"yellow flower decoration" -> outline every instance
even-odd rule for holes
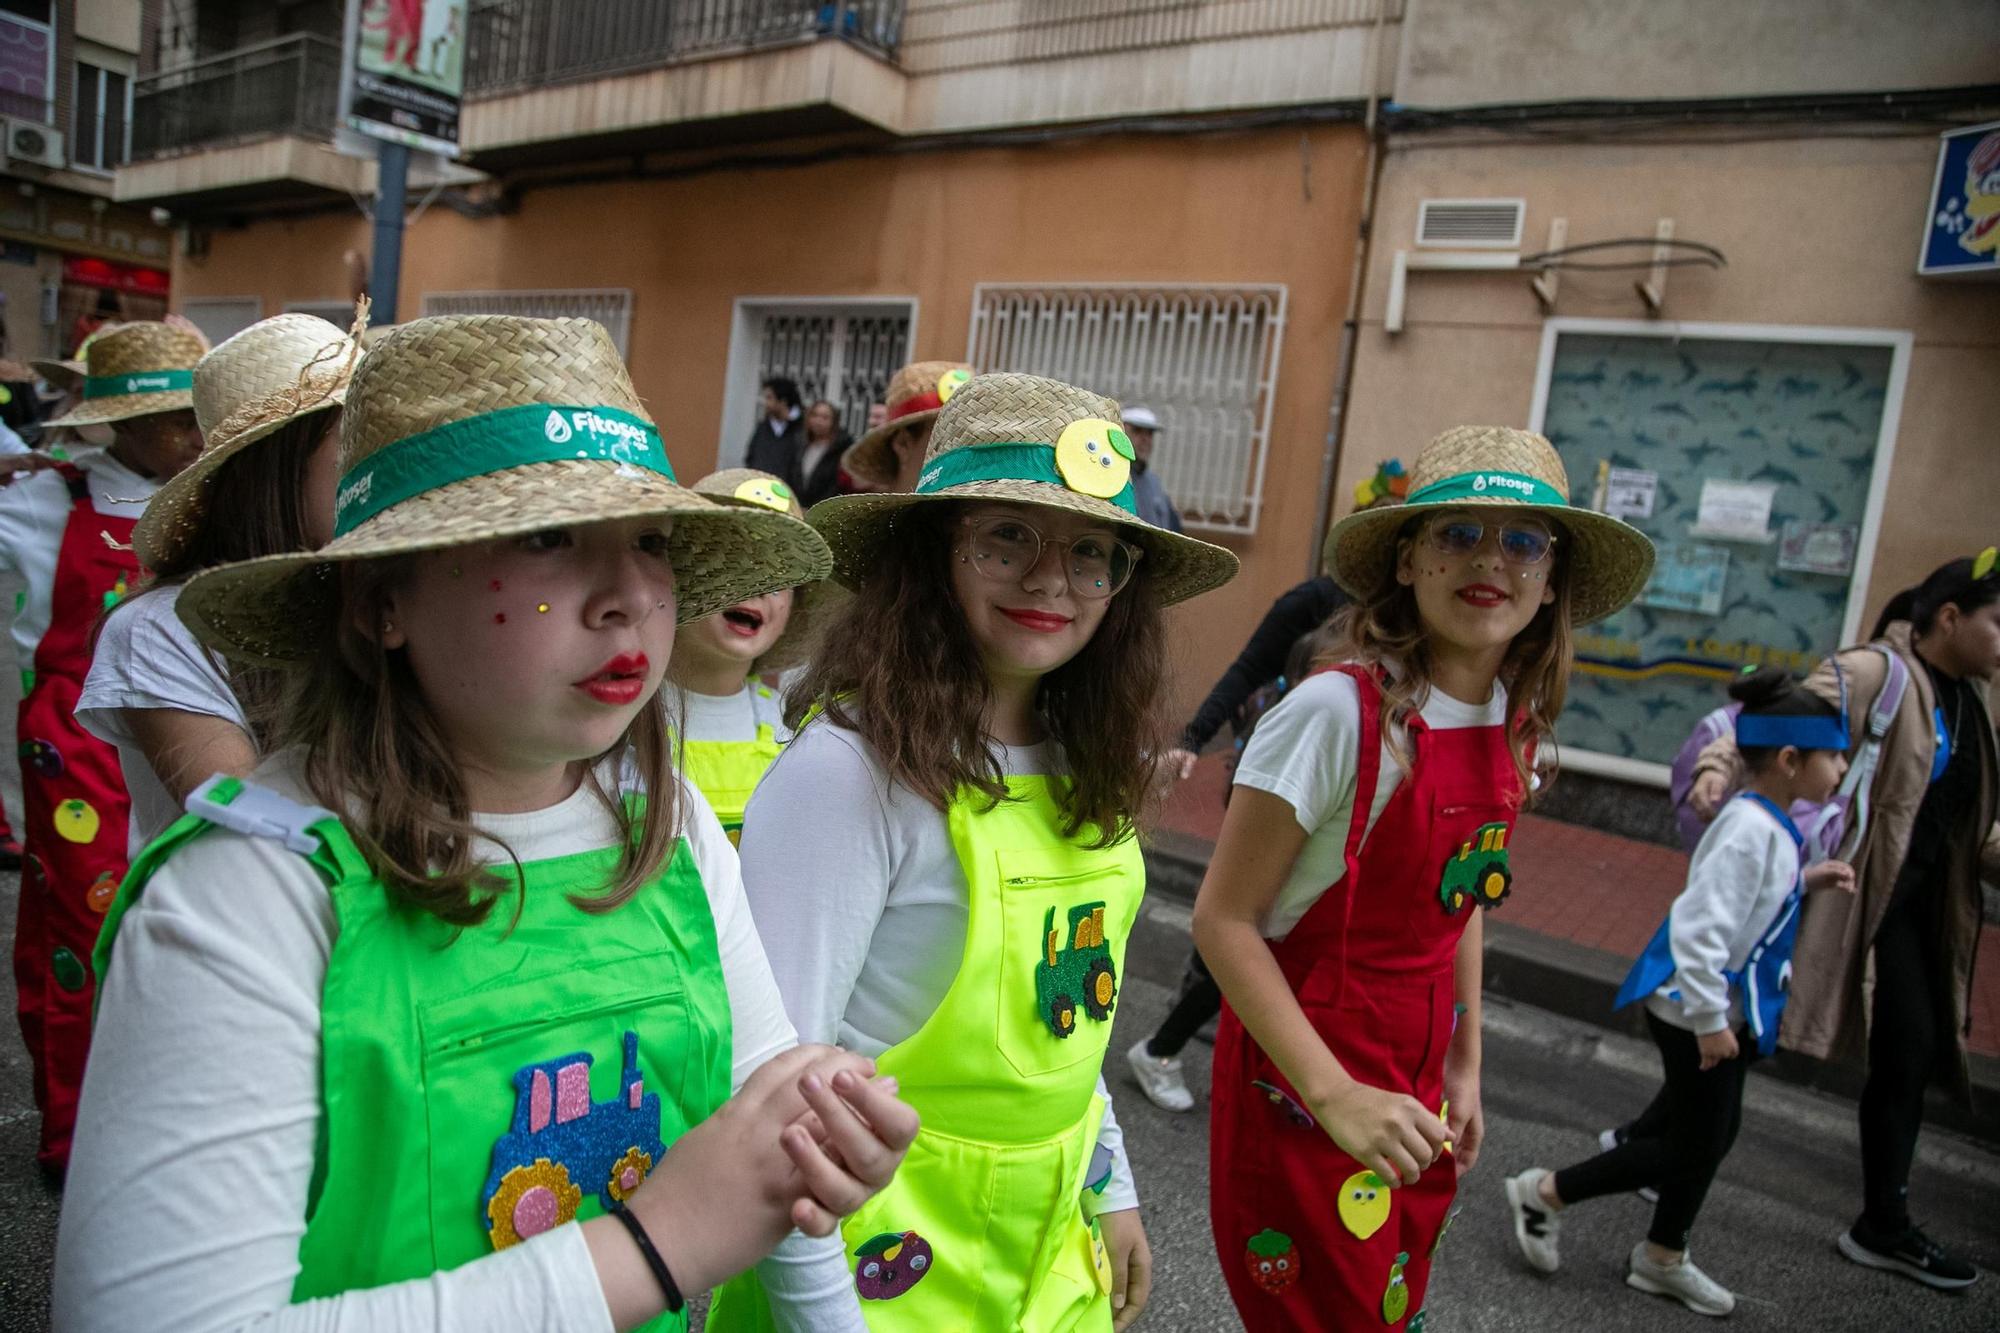
[[[936,390],[940,403],[949,402],[953,395],[973,377],[969,370],[958,368],[947,372],[938,382]]]
[[[786,513],[790,512],[794,497],[790,488],[784,482],[765,478],[752,478],[740,484],[733,493],[734,498]]]
[[[1118,424],[1101,419],[1087,418],[1070,423],[1059,436],[1055,446],[1057,468],[1065,484],[1072,490],[1100,499],[1109,499],[1121,493],[1129,483],[1133,450],[1129,437]]]
[[[1972,570],[1972,578],[1976,580],[1983,579],[1993,572],[1996,564],[1996,555],[2000,555],[1995,546],[1988,546],[1975,558]]]

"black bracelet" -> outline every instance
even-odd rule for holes
[[[665,1297],[667,1313],[681,1313],[685,1305],[684,1298],[666,1264],[638,1219],[632,1215],[621,1201],[614,1200],[608,1212],[621,1222],[637,1246]]]

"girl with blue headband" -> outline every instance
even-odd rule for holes
[[[1657,1191],[1652,1226],[1630,1257],[1627,1284],[1642,1292],[1672,1297],[1698,1313],[1719,1317],[1733,1310],[1734,1295],[1697,1268],[1688,1255],[1688,1237],[1705,1195],[1740,1126],[1745,1076],[1752,1061],[1773,1051],[1791,975],[1791,955],[1805,891],[1828,888],[1853,891],[1852,867],[1830,859],[1805,868],[1806,839],[1788,813],[1794,801],[1826,802],[1848,768],[1849,730],[1843,713],[1775,667],[1742,676],[1729,691],[1742,705],[1734,735],[1748,774],[1743,791],[1717,814],[1692,856],[1687,885],[1619,991],[1618,1006],[1644,1000],[1647,1026],[1661,1054],[1665,1083],[1656,1104],[1662,1113],[1641,1118],[1659,1132],[1624,1135],[1596,1157],[1555,1173],[1534,1167],[1505,1182],[1515,1234],[1530,1265],[1547,1274],[1558,1269],[1559,1213],[1580,1201],[1649,1187]]]

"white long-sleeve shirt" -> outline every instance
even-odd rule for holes
[[[1670,908],[1668,932],[1676,973],[1646,1000],[1648,1010],[1665,1022],[1702,1035],[1734,1027],[1744,1019],[1740,1003],[1723,973],[1741,969],[1759,938],[1770,928],[1796,881],[1800,868],[1798,849],[1791,836],[1759,802],[1733,798],[1725,802],[1692,854],[1687,884]]]
[[[57,471],[45,470],[20,478],[0,490],[0,567],[17,573],[24,583],[20,605],[11,627],[18,669],[30,670],[36,649],[52,618],[52,590],[63,535],[73,507],[66,481]],[[86,473],[91,505],[99,515],[137,519],[161,483],[130,470],[105,450],[88,450],[77,454],[71,462]]]
[[[803,1040],[830,1042],[872,1057],[915,1034],[937,1009],[958,973],[969,925],[969,889],[942,812],[891,780],[862,736],[822,719],[802,729],[767,772],[747,807],[740,844],[746,892],[786,1007]],[[1084,1201],[1092,1214],[1137,1207],[1138,1198],[1109,1094],[1100,1075],[1097,1088],[1107,1107],[1098,1142],[1113,1154],[1113,1177],[1103,1194]],[[1051,768],[1046,746],[995,748],[1008,775],[1043,774]]]
[[[573,1223],[430,1277],[290,1305],[321,1113],[321,995],[339,925],[326,886],[306,860],[276,842],[217,829],[174,855],[124,917],[100,1000],[63,1203],[53,1285],[53,1324],[59,1331],[144,1326],[188,1332],[418,1329],[475,1333],[502,1327],[601,1333],[614,1327],[581,1231]],[[732,1022],[732,1087],[796,1041],[754,930],[733,849],[705,801],[685,785],[685,830],[713,915]],[[757,1268],[782,1328],[866,1332],[839,1238],[813,1240],[796,1232]],[[614,821],[587,788],[534,813],[474,816],[483,832],[506,841],[523,862],[576,854],[615,842]],[[267,759],[251,780],[311,805],[292,750]]]

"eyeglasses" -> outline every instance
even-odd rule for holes
[[[1497,532],[1499,549],[1504,560],[1513,565],[1535,565],[1547,558],[1557,538],[1547,527],[1537,522],[1516,520],[1492,527]],[[1427,532],[1429,542],[1438,553],[1453,556],[1469,555],[1481,549],[1490,525],[1471,515],[1452,515],[1432,523]]]
[[[1000,581],[1019,582],[1039,565],[1044,549],[1053,547],[1063,551],[1062,567],[1070,589],[1077,597],[1096,601],[1112,596],[1127,584],[1144,551],[1105,532],[1087,532],[1068,540],[1047,537],[1026,521],[1009,515],[971,516],[961,521],[967,535],[963,553],[981,574]]]

